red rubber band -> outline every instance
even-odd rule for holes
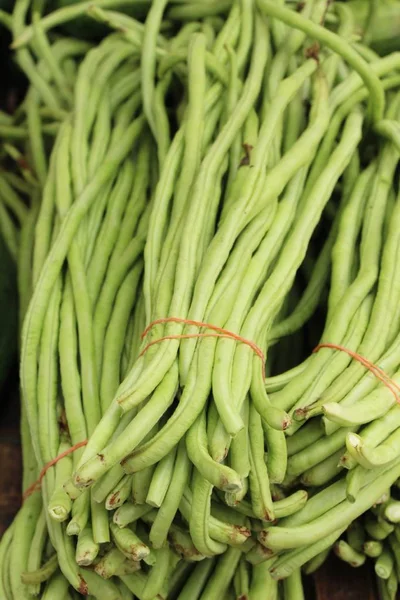
[[[44,465],[40,472],[38,479],[30,486],[27,489],[23,494],[23,500],[29,497],[34,492],[39,490],[41,486],[41,483],[46,473],[50,468],[56,464],[63,458],[74,452],[78,449],[82,447],[87,445],[88,441],[89,440],[85,440],[78,443],[66,450],[50,461]]]
[[[366,358],[359,354],[343,346],[331,343],[321,343],[313,350],[313,354],[317,352],[322,348],[329,348],[345,352],[354,359],[359,362],[375,375],[393,394],[397,403],[400,403],[400,385],[398,384],[385,373],[381,368],[374,364]]]
[[[143,340],[154,325],[170,322],[176,322],[211,329],[218,333],[203,333],[193,334],[171,335],[162,337],[147,344],[140,354],[140,357],[153,345],[169,339],[182,339],[212,337],[227,338],[236,340],[247,345],[259,356],[262,361],[263,378],[265,378],[265,358],[261,349],[253,342],[239,335],[214,325],[206,323],[175,317],[168,317],[170,318],[159,319],[152,322],[142,333],[141,337]],[[41,483],[48,469],[57,464],[60,460],[83,446],[87,445],[88,441],[85,440],[76,444],[47,463],[40,472],[39,477],[23,494],[24,500],[41,487]]]
[[[141,336],[143,340],[154,325],[170,322],[176,322],[211,329],[218,333],[205,333],[191,334],[171,335],[162,337],[147,344],[140,354],[140,357],[153,345],[169,339],[183,339],[213,337],[228,338],[248,345],[262,360],[263,378],[265,378],[265,358],[261,348],[251,341],[233,332],[211,324],[175,317],[170,317],[153,321],[144,331]],[[400,403],[400,385],[393,380],[379,367],[361,355],[341,345],[330,343],[320,343],[311,353],[315,353],[324,348],[329,348],[344,352],[359,362],[374,374],[393,394],[397,402]],[[74,452],[78,449],[87,445],[88,440],[84,440],[71,447],[44,465],[40,472],[38,479],[30,486],[26,490],[23,495],[24,500],[36,491],[40,489],[42,480],[49,469],[56,464],[63,458]]]
[[[141,356],[152,346],[166,340],[179,339],[203,338],[208,337],[229,338],[249,346],[257,356],[261,359],[262,365],[262,371],[263,379],[265,379],[265,357],[261,348],[254,342],[235,333],[215,325],[203,322],[176,317],[159,318],[151,322],[142,333],[141,338],[144,339],[152,328],[158,324],[164,324],[170,322],[175,322],[213,330],[217,333],[180,334],[164,336],[147,344],[141,352],[139,356]]]

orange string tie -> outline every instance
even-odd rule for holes
[[[211,329],[216,333],[176,334],[178,335],[167,335],[148,343],[138,356],[144,355],[147,350],[152,346],[165,340],[180,339],[205,338],[207,337],[224,338],[232,339],[250,347],[257,356],[261,359],[262,365],[262,371],[263,379],[265,379],[265,357],[261,348],[254,342],[235,333],[228,330],[209,323],[176,317],[159,318],[151,322],[142,333],[141,339],[144,339],[152,328],[156,325],[172,322],[180,323],[197,327]]]
[[[370,371],[391,391],[395,398],[397,403],[400,403],[400,385],[390,378],[385,371],[361,355],[341,345],[330,343],[321,343],[313,350],[313,354],[317,352],[322,348],[329,348],[344,352],[359,362]]]
[[[50,468],[56,464],[63,458],[74,452],[78,449],[82,447],[87,445],[88,441],[89,440],[85,440],[78,443],[66,450],[44,465],[40,472],[38,479],[30,486],[27,489],[23,494],[23,501],[36,491],[40,490],[42,481],[46,473]]]

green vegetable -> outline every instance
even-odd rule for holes
[[[400,575],[400,531],[397,525],[400,413],[395,383],[400,367],[400,262],[398,166],[399,159],[400,59],[396,52],[380,58],[375,50],[382,21],[397,0],[363,6],[355,15],[353,2],[326,5],[324,0],[303,3],[242,0],[49,2],[17,0],[11,14],[0,12],[0,22],[10,29],[15,62],[29,82],[27,94],[13,116],[0,112],[0,230],[17,268],[21,332],[22,429],[26,502],[0,544],[0,589],[10,600],[22,600],[31,594],[66,599],[78,594],[99,600],[279,598],[303,600],[301,568],[311,573],[325,561],[332,548],[340,558],[356,567],[373,558],[382,597],[394,597]]]
[[[366,2],[363,0],[352,0],[348,3],[354,15],[361,35],[366,39],[373,49],[382,55],[399,50],[399,44],[400,22],[399,12],[400,6],[398,0],[385,0],[378,2]]]

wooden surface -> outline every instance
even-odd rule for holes
[[[3,391],[0,412],[0,536],[10,523],[20,504],[21,490],[21,451],[19,439],[19,412],[17,395],[15,386]],[[332,556],[322,568],[314,575],[312,580],[306,581],[305,595],[306,600],[358,600],[376,600],[376,596],[373,575],[368,567],[357,569],[351,568]]]
[[[9,524],[20,506],[21,496],[21,486],[22,470],[21,451],[19,433],[19,401],[17,392],[18,388],[16,384],[11,384],[8,388],[4,389],[1,394],[0,415],[0,529],[0,537]]]
[[[371,563],[361,568],[356,569],[348,566],[331,554],[329,559],[314,576],[314,581],[316,596],[317,600],[376,600],[377,596],[375,590],[374,579],[370,569]]]

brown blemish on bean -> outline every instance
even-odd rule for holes
[[[79,588],[78,590],[80,594],[87,596],[88,594],[88,588],[87,584],[81,575],[78,575],[80,582]]]
[[[318,42],[315,42],[309,47],[305,50],[305,56],[306,58],[310,58],[314,59],[319,65],[319,55],[320,47]]]
[[[244,142],[242,146],[245,153],[245,155],[241,160],[239,166],[248,166],[250,165],[251,157],[251,152],[253,148],[253,146],[249,144],[245,143]]]

